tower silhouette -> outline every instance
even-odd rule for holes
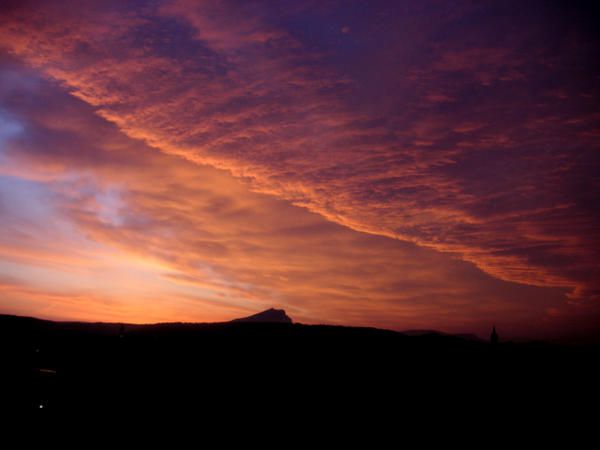
[[[494,324],[490,338],[490,343],[493,345],[497,345],[499,342],[499,337],[496,331],[495,325]]]

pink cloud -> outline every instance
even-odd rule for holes
[[[386,20],[407,21],[406,26],[383,27],[361,36],[361,23],[344,24],[362,44],[348,57],[323,44],[323,49],[293,28],[286,28],[262,7],[227,2],[213,3],[166,2],[161,8],[140,10],[85,5],[72,11],[43,6],[15,11],[2,17],[2,40],[10,52],[62,85],[125,134],[169,155],[181,157],[186,179],[205,175],[203,164],[226,170],[248,183],[251,189],[305,208],[347,228],[409,242],[468,261],[500,280],[570,290],[570,298],[591,301],[597,296],[598,220],[590,206],[598,189],[593,171],[597,164],[598,134],[594,132],[597,92],[590,83],[586,52],[573,54],[578,64],[561,64],[567,53],[554,53],[545,46],[549,25],[532,24],[528,36],[507,33],[494,16],[470,22],[471,15],[482,14],[481,7],[460,6],[429,23],[418,6]],[[170,207],[175,191],[146,193],[146,186],[125,193],[139,217],[148,217],[156,232],[163,232],[164,201]],[[100,241],[135,242],[135,230],[99,226],[93,213],[80,210],[68,212]],[[159,38],[167,20],[188,32],[175,47]],[[185,211],[201,205],[168,208],[170,220],[201,228]],[[236,267],[237,289],[247,284],[274,283]],[[38,154],[33,160],[46,160],[46,170],[67,167],[71,162]],[[163,258],[177,261],[177,268],[188,272],[191,262],[157,250]],[[573,30],[561,45],[585,41],[581,31]],[[204,250],[214,258],[226,246],[220,241]],[[560,104],[556,104],[554,78],[562,80]],[[247,241],[239,248],[269,250]],[[96,173],[104,170],[97,160],[88,166]],[[229,214],[246,217],[234,208]],[[468,24],[455,33],[457,23]]]

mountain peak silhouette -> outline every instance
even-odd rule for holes
[[[231,322],[247,322],[270,323],[292,323],[292,319],[286,314],[285,310],[271,308],[256,314],[246,317],[233,320]]]

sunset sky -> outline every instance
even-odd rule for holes
[[[388,1],[18,0],[1,0],[0,11],[0,312],[62,320],[141,322],[229,320],[271,307],[283,308],[295,321],[488,335],[493,323],[508,338],[564,338],[600,335],[600,32],[595,1],[469,1],[451,0]]]

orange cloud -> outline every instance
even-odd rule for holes
[[[2,311],[50,318],[121,321],[226,320],[274,305],[285,307],[295,320],[389,327],[399,329],[433,327],[453,331],[487,332],[490,316],[517,335],[533,322],[542,324],[547,311],[561,307],[562,291],[521,286],[492,279],[473,266],[440,253],[384,237],[355,232],[270,196],[251,192],[248,185],[219,170],[160,153],[125,136],[93,114],[93,109],[47,85],[44,109],[28,126],[36,131],[37,139],[27,144],[11,141],[8,150],[13,177],[21,173],[25,182],[42,185],[50,210],[27,228],[15,204],[4,218],[9,225],[2,239],[0,271],[19,280],[4,288]],[[50,157],[63,172],[44,177]],[[27,103],[14,107],[14,112],[29,118]],[[77,117],[78,127],[71,126]]]
[[[169,279],[211,285],[267,303],[282,296],[299,316],[389,323],[366,305],[374,299],[396,318],[430,317],[432,323],[443,323],[452,312],[472,310],[474,317],[496,304],[488,292],[475,295],[466,275],[449,275],[444,271],[461,266],[452,257],[468,261],[500,280],[569,290],[571,299],[597,299],[598,219],[590,207],[599,189],[594,176],[599,135],[592,132],[598,100],[585,52],[573,54],[579,65],[561,64],[568,53],[551,53],[543,45],[549,26],[536,24],[528,28],[536,47],[523,49],[518,34],[496,43],[505,30],[493,13],[456,34],[457,24],[474,12],[467,4],[444,10],[432,22],[418,5],[387,16],[390,25],[368,30],[368,23],[348,23],[353,39],[365,39],[349,55],[307,36],[258,5],[177,1],[140,9],[119,2],[73,8],[53,6],[17,7],[0,18],[2,43],[9,52],[70,91],[102,119],[89,128],[73,113],[58,120],[31,107],[26,116],[44,130],[77,135],[84,128],[104,143],[84,142],[90,154],[78,155],[67,145],[41,151],[38,143],[14,142],[10,155],[27,167],[35,165],[38,179],[55,177],[51,188],[59,193],[56,206],[92,239],[133,255],[141,253],[166,263],[176,274]],[[377,237],[360,237],[289,205],[300,206],[346,228],[414,243],[423,249],[383,240],[381,254],[370,255],[361,239],[378,242]],[[546,94],[557,91],[541,74],[550,72],[562,80],[563,103],[559,106]],[[395,264],[393,253],[400,260],[438,261],[435,271]],[[415,289],[413,298],[390,287],[400,272]],[[298,221],[313,231],[296,240],[290,230],[277,238],[277,229],[292,230]],[[204,164],[226,170],[244,182],[244,186]],[[576,29],[565,47],[585,40]],[[367,261],[344,272],[348,258]],[[523,316],[541,311],[532,299]],[[441,281],[440,292],[424,279]],[[430,305],[418,304],[415,297],[432,299]],[[351,282],[365,269],[370,277]],[[321,19],[327,8],[320,8],[312,19]],[[469,307],[459,305],[458,297],[470,299]],[[487,299],[481,306],[473,301],[478,295]],[[135,173],[114,168],[136,166]],[[92,182],[81,175],[83,170],[91,174]],[[267,199],[260,192],[286,201]],[[326,281],[317,273],[331,273]],[[324,296],[328,306],[317,306]]]

